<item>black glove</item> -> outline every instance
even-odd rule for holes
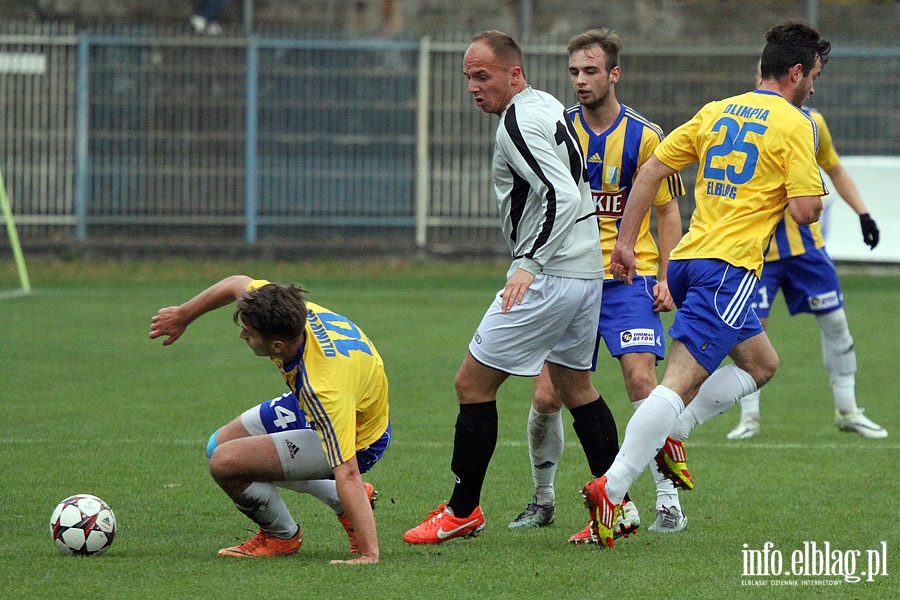
[[[867,212],[859,215],[864,242],[872,249],[876,247],[879,241],[879,231],[874,220],[870,216]]]

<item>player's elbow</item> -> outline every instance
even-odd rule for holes
[[[823,204],[820,197],[803,197],[801,198],[794,198],[790,200],[789,210],[792,218],[800,225],[809,225],[819,220],[823,209]]]

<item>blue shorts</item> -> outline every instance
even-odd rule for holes
[[[596,367],[596,358],[601,337],[612,357],[617,357],[630,353],[653,353],[659,361],[665,358],[665,336],[660,313],[653,311],[653,288],[657,283],[656,278],[648,276],[635,276],[631,286],[617,280],[605,280],[603,284],[603,294],[598,329],[597,348],[595,348],[594,371]]]
[[[678,309],[668,335],[683,343],[692,355],[710,374],[714,372],[735,345],[764,331],[751,305],[758,280],[753,272],[716,259],[670,260],[668,267],[668,286]]]
[[[259,418],[266,432],[270,434],[283,431],[314,428],[307,420],[305,413],[299,406],[298,398],[291,392],[287,392],[279,397],[259,404]]]
[[[385,433],[374,443],[364,448],[357,451],[356,456],[360,473],[365,473],[370,470],[378,460],[380,460],[384,452],[389,446],[391,438],[391,425],[389,422]]]
[[[765,264],[758,288],[755,302],[752,306],[760,318],[768,318],[771,306],[777,296],[779,289],[783,291],[790,315],[801,313],[824,314],[843,307],[843,298],[836,270],[833,263],[824,248],[797,256],[787,257]]]

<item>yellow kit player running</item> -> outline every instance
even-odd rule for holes
[[[765,249],[786,208],[800,225],[819,219],[825,187],[815,161],[816,125],[800,108],[809,95],[831,48],[813,27],[797,22],[774,26],[767,34],[761,61],[762,84],[758,90],[707,104],[689,121],[675,130],[663,141],[639,173],[629,198],[611,261],[611,270],[618,279],[631,284],[635,270],[634,246],[640,224],[663,180],[695,161],[700,163],[695,190],[696,207],[689,230],[670,256],[668,272],[669,287],[678,310],[669,333],[674,340],[663,379],[629,421],[621,449],[606,474],[588,483],[582,490],[601,546],[612,547],[615,521],[625,493],[650,460],[660,451],[682,412],[689,411],[689,418],[700,424],[718,414],[771,379],[778,367],[778,357],[750,305],[763,264]],[[684,462],[668,464],[677,476]],[[717,368],[726,356],[733,358],[733,364]]]
[[[354,564],[378,562],[379,548],[371,501],[371,486],[367,488],[360,477],[380,459],[390,440],[388,385],[381,358],[372,343],[356,325],[342,316],[307,300],[306,291],[297,286],[287,286],[238,275],[223,279],[184,304],[161,309],[151,321],[150,338],[166,337],[163,345],[174,343],[194,320],[205,313],[238,301],[233,320],[241,326],[240,336],[256,355],[268,357],[276,364],[312,428],[296,427],[272,433],[241,436],[224,435],[210,453],[210,474],[240,510],[261,527],[258,534],[239,546],[221,549],[220,556],[253,557],[292,554],[299,549],[303,535],[276,489],[283,482],[312,481],[334,478],[336,490],[359,554],[354,559],[333,561]],[[286,419],[284,410],[277,414]]]
[[[863,414],[863,409],[857,407],[855,392],[856,354],[845,311],[842,292],[835,267],[827,252],[819,223],[801,227],[787,214],[776,230],[771,243],[753,307],[765,328],[771,306],[779,290],[783,291],[790,315],[809,313],[814,315],[821,332],[822,357],[832,388],[835,410],[835,426],[842,431],[853,432],[865,438],[886,438],[889,432]],[[850,175],[841,164],[825,120],[820,111],[804,107],[804,111],[817,123],[819,134],[819,145],[816,156],[818,164],[829,176],[839,195],[859,216],[864,242],[874,249],[879,242],[879,231]],[[741,408],[741,421],[728,435],[728,439],[742,439],[757,436],[760,432],[760,392],[756,391],[740,400]]]

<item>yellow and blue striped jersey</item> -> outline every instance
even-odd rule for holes
[[[770,262],[784,258],[801,255],[807,252],[821,248],[825,245],[820,222],[805,226],[799,226],[787,211],[783,220],[778,224],[766,257],[766,262]],[[827,172],[839,164],[839,157],[835,149],[830,132],[821,113],[815,109],[804,107],[803,110],[817,123],[819,134],[819,144],[816,154],[816,159],[819,166]]]
[[[600,227],[600,241],[603,255],[605,278],[612,279],[610,268],[610,257],[616,241],[627,198],[639,169],[649,158],[664,136],[660,128],[632,109],[622,104],[617,118],[610,128],[599,134],[592,131],[585,121],[581,105],[577,104],[567,109],[567,113],[574,125],[586,162],[588,177]],[[636,271],[639,275],[656,276],[658,271],[659,251],[649,228],[650,212],[645,215],[635,246]],[[684,194],[683,182],[677,173],[663,182],[653,202],[654,206],[661,206]]]
[[[656,149],[655,154],[663,163],[678,171],[698,160],[699,167],[695,189],[696,206],[688,231],[671,254],[671,259],[714,258],[760,273],[764,262],[764,253],[779,221],[783,218],[790,197],[826,195],[827,191],[816,163],[817,127],[810,117],[777,93],[758,90],[707,104],[690,120],[673,131]]]
[[[386,431],[389,421],[388,384],[381,357],[367,336],[350,320],[314,303],[307,302],[308,311],[304,343],[297,359],[288,365],[276,358],[271,359],[278,365],[286,383],[296,396],[309,421],[315,427],[331,466],[335,467],[347,461],[360,450],[376,442]],[[247,286],[248,290],[268,284],[266,280],[255,280]]]

